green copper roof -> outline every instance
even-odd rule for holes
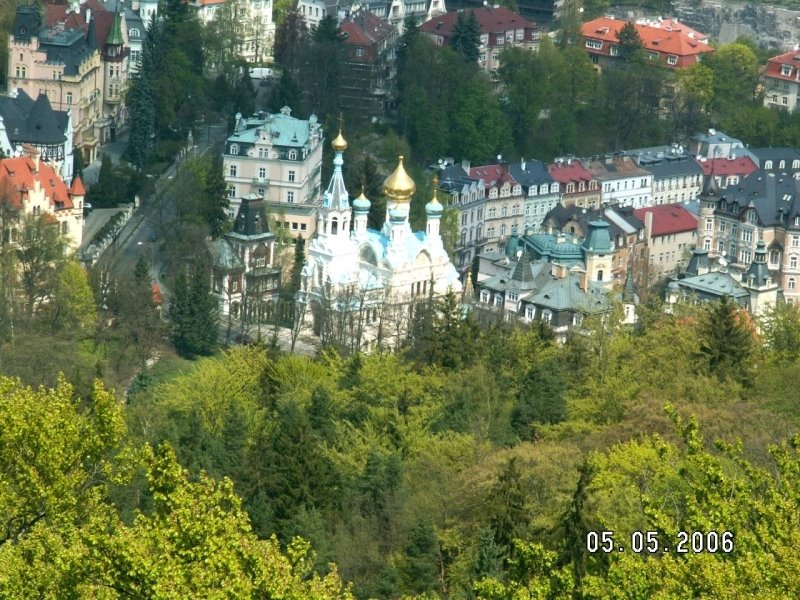
[[[123,45],[124,41],[122,33],[121,20],[121,15],[119,12],[115,12],[111,27],[106,41],[106,45]]]
[[[609,232],[609,224],[602,220],[589,222],[589,231],[587,236],[583,243],[583,248],[591,252],[602,254],[610,253],[613,249]]]

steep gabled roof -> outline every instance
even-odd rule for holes
[[[474,12],[482,34],[503,33],[509,30],[524,29],[530,30],[539,29],[537,25],[505,7],[499,6],[483,6],[483,7],[464,9],[464,15],[468,16],[469,12]],[[451,11],[433,18],[419,26],[419,30],[429,34],[440,35],[446,38],[451,36],[459,15],[459,11]],[[532,41],[527,35],[525,41]],[[494,45],[494,40],[490,40],[490,45]]]
[[[23,196],[29,190],[34,189],[36,182],[40,185],[52,209],[69,209],[73,208],[72,200],[65,184],[56,171],[45,162],[39,161],[38,171],[34,172],[35,168],[33,160],[27,156],[4,159],[0,162],[0,185],[7,181],[19,194],[11,204],[21,208]]]

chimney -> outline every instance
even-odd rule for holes
[[[86,18],[85,18],[87,26],[90,23],[91,19],[91,10],[92,9],[88,8],[86,10]]]
[[[33,173],[38,173],[39,169],[40,152],[36,147],[30,144],[23,144],[22,148],[23,150],[23,155],[31,159],[33,163]]]
[[[462,168],[463,169],[468,173],[470,169],[470,161],[468,160],[462,160],[461,164]]]
[[[522,159],[521,157],[521,170],[524,171],[525,171],[526,167],[526,162],[523,157]]]

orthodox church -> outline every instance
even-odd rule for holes
[[[317,217],[316,237],[309,243],[298,300],[312,319],[314,333],[324,340],[355,350],[370,351],[378,347],[393,347],[407,332],[413,318],[414,302],[443,295],[449,291],[460,294],[462,286],[457,273],[444,248],[439,230],[443,209],[434,184],[433,198],[426,205],[426,230],[412,233],[409,221],[410,201],[417,187],[404,168],[402,155],[394,172],[384,181],[383,188],[387,206],[386,219],[380,231],[368,229],[367,220],[371,204],[363,192],[351,204],[342,176],[343,154],[348,146],[340,128],[339,135],[332,141],[334,170]]]

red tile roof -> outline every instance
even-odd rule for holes
[[[70,194],[74,196],[81,196],[85,195],[85,189],[82,183],[81,177],[78,174],[73,181],[72,185],[69,191]]]
[[[651,236],[660,236],[680,233],[695,230],[698,224],[697,218],[688,211],[680,204],[667,204],[665,205],[659,205],[647,208],[636,209],[633,214],[644,223],[647,213],[652,213],[653,217]]]
[[[767,77],[788,81],[800,82],[800,51],[795,50],[770,58],[763,75]],[[788,76],[783,74],[783,66],[789,66]]]
[[[674,20],[665,20],[647,23],[633,23],[643,42],[645,50],[678,57],[678,64],[673,66],[684,66],[696,61],[697,57],[705,53],[714,52],[714,48],[708,45],[708,36]],[[605,42],[603,49],[586,48],[591,52],[598,54],[610,55],[610,46],[618,44],[617,32],[626,24],[625,20],[603,17],[584,23],[581,27],[581,36],[588,38]]]
[[[485,6],[463,10],[468,15],[469,10],[475,13],[482,34],[499,34],[518,29],[533,30],[538,31],[538,25],[526,19],[519,14],[505,7]],[[451,11],[434,18],[420,25],[419,29],[425,33],[443,36],[446,40],[450,37],[458,17],[458,11]],[[489,46],[497,46],[495,37],[489,36]],[[524,41],[534,41],[531,33],[526,33]]]
[[[159,306],[163,304],[163,296],[160,289],[158,284],[152,281],[151,288],[152,299],[155,304]]]
[[[558,163],[548,165],[548,169],[552,177],[561,184],[583,181],[587,182],[593,180],[593,175],[583,167],[580,160],[574,159],[568,162]]]
[[[716,176],[721,176],[738,175],[743,177],[750,174],[758,169],[757,165],[748,157],[744,157],[730,158],[720,158],[698,161],[704,175],[709,177],[712,173]]]
[[[378,17],[373,13],[367,10],[361,10],[351,16],[341,24],[341,30],[348,35],[345,40],[345,44],[364,46],[370,46],[374,44],[379,43],[391,35],[395,28],[394,26]]]
[[[507,182],[513,184],[517,183],[507,170],[507,165],[501,164],[479,166],[469,169],[469,176],[474,179],[483,179],[486,189],[502,185]]]
[[[22,208],[22,203],[30,190],[34,189],[36,181],[38,181],[53,210],[74,208],[72,201],[65,184],[56,171],[46,163],[40,160],[38,172],[34,173],[34,161],[29,157],[23,156],[13,158],[3,159],[0,163],[0,186],[5,186],[7,181],[19,194],[12,199],[12,205],[18,208]]]

